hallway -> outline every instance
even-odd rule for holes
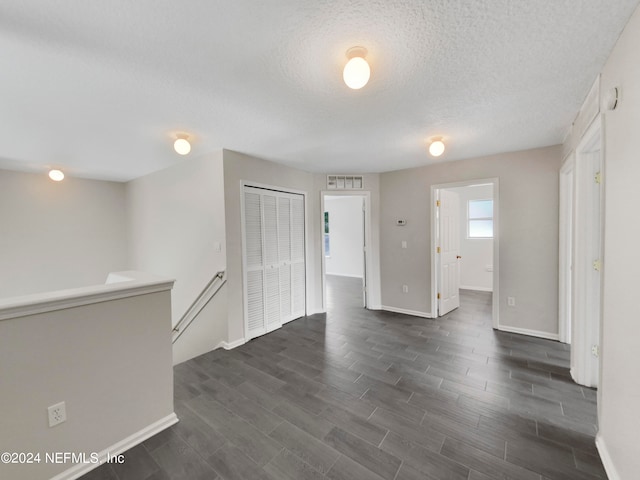
[[[175,409],[181,422],[127,452],[124,465],[104,465],[83,479],[256,479],[285,480],[318,479],[371,480],[449,479],[470,480],[511,479],[552,480],[606,478],[594,445],[596,414],[596,392],[573,384],[568,373],[569,346],[556,342],[491,330],[491,299],[488,293],[461,291],[461,308],[435,320],[362,309],[359,280],[328,276],[328,313],[301,318],[231,351],[217,350],[175,367]]]

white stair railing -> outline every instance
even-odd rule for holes
[[[217,293],[226,282],[225,271],[219,271],[212,278],[194,301],[172,330],[172,343],[176,342],[178,338],[182,335],[195,319],[202,310]]]

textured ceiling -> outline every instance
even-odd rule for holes
[[[0,8],[0,169],[37,170],[56,165],[79,177],[128,180],[185,160],[174,153],[171,145],[174,132],[187,132],[195,137],[192,155],[201,155],[224,147],[311,171],[339,173],[377,172],[560,143],[638,0],[482,0],[374,0],[370,1],[322,0],[106,0],[98,2],[82,0],[2,0]],[[347,48],[358,45],[368,48],[372,73],[370,84],[354,92],[341,83]],[[448,149],[439,160],[430,159],[425,150],[428,137],[443,135]]]

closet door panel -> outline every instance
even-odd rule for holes
[[[245,257],[246,301],[245,306],[247,319],[248,337],[252,338],[265,333],[264,282],[263,227],[262,205],[261,194],[245,190],[244,195],[244,237]]]
[[[277,212],[277,200],[276,196],[269,194],[262,194],[262,203],[264,224],[264,261],[265,267],[270,267],[278,264],[278,225],[277,221],[278,217]]]
[[[245,192],[244,197],[244,215],[245,237],[245,248],[246,266],[248,269],[257,268],[262,268],[263,264],[262,245],[262,223],[261,200],[261,195],[249,192]]]
[[[297,318],[305,315],[306,311],[305,294],[306,290],[305,285],[305,277],[306,273],[305,264],[305,233],[304,210],[304,201],[302,196],[298,196],[292,199],[291,204],[291,239],[292,261],[292,317]]]
[[[306,314],[306,294],[304,197],[300,195],[245,186],[243,212],[245,287],[245,303],[247,334],[247,340],[279,328],[283,323]]]
[[[262,334],[265,332],[264,292],[263,271],[251,271],[247,272],[247,318],[249,339]]]

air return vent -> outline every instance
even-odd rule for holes
[[[363,175],[327,175],[327,189],[332,190],[344,190],[363,189]]]

